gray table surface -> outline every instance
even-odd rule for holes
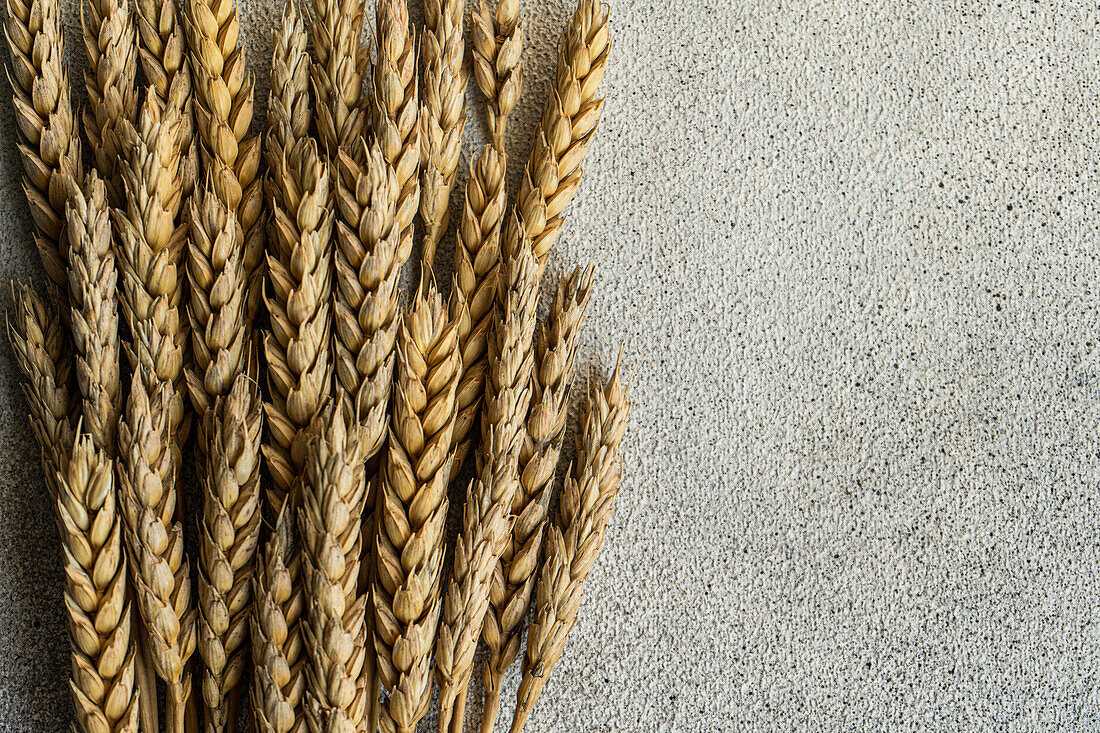
[[[582,349],[584,363],[605,372],[620,350],[634,381],[622,496],[576,627],[529,731],[915,730],[1100,730],[1100,495],[1100,348],[1098,243],[1100,47],[1096,4],[1081,2],[759,2],[613,2],[615,53],[603,87],[609,101],[583,184],[550,267],[552,275],[591,258],[599,275]],[[70,720],[60,562],[42,480],[10,350],[0,350],[0,730],[62,731]],[[568,1],[526,2],[528,84],[509,138],[514,185],[549,81],[557,37],[572,9]],[[0,279],[41,280],[20,188],[10,103],[0,104]],[[276,0],[243,1],[242,22],[262,111]],[[484,139],[484,119],[471,92],[469,155]],[[76,4],[67,2],[74,70],[84,64],[75,36]],[[514,671],[504,692],[510,704],[518,678]]]

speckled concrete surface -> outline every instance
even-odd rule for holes
[[[604,87],[610,102],[552,271],[591,257],[600,268],[583,355],[594,364],[609,366],[620,347],[635,378],[624,490],[577,627],[529,731],[928,730],[1100,730],[1100,434],[1099,172],[1100,31],[1095,4],[1080,2],[758,2],[613,2],[616,54]],[[59,561],[10,352],[0,354],[0,481],[0,730],[61,731],[69,720]],[[0,147],[0,279],[39,278],[18,183],[10,104],[0,112],[7,142]],[[554,45],[570,9],[568,1],[527,2],[529,84],[510,143],[521,160],[548,83]],[[275,0],[243,2],[252,68],[265,70]],[[484,135],[479,113],[470,119],[475,141]]]

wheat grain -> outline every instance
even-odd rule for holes
[[[529,240],[525,240],[503,267],[500,286],[505,294],[497,323],[489,341],[489,354],[476,481],[470,487],[454,559],[454,569],[446,591],[437,648],[437,673],[441,685],[439,729],[443,733],[452,724],[461,731],[467,684],[473,668],[473,658],[490,595],[490,583],[510,529],[507,519],[519,484],[518,465],[522,428],[531,398],[530,384],[533,367],[533,342],[538,297],[537,268]]]
[[[373,590],[374,643],[382,685],[392,693],[380,720],[381,730],[411,733],[429,707],[431,686],[431,656],[441,604],[440,588],[450,466],[451,438],[455,414],[455,396],[461,365],[455,325],[449,323],[440,295],[430,286],[418,288],[413,304],[404,317],[397,344],[397,366],[390,434],[376,511],[375,561],[377,574]]]
[[[121,280],[119,291],[121,309],[134,341],[125,347],[131,366],[144,366],[142,373],[152,380],[146,384],[147,391],[156,392],[156,382],[168,382],[174,386],[169,392],[170,423],[175,440],[182,436],[185,408],[182,390],[184,352],[189,334],[181,310],[183,296],[181,262],[188,230],[178,219],[182,192],[180,162],[180,117],[177,110],[163,108],[155,93],[149,92],[141,109],[138,126],[123,125],[125,145],[129,151],[121,170],[127,203],[125,210],[116,210],[114,219],[119,239],[116,249]]]
[[[19,143],[18,148],[24,169],[23,184],[35,229],[34,240],[53,290],[52,297],[61,309],[60,317],[67,320],[66,295],[67,284],[66,267],[67,244],[63,234],[68,176],[81,177],[82,168],[80,147],[73,114],[66,68],[63,62],[64,53],[60,0],[7,0],[5,30],[10,56],[9,79],[12,85],[15,120]]]
[[[192,340],[192,369],[187,372],[188,387],[196,415],[205,416],[217,398],[228,395],[240,375],[249,371],[250,331],[245,320],[245,277],[238,245],[240,238],[239,226],[224,200],[220,199],[212,180],[208,176],[204,185],[196,188],[190,200],[189,241],[187,264],[189,287],[189,317]]]
[[[458,412],[454,432],[455,458],[453,473],[457,475],[473,442],[471,431],[481,408],[487,365],[487,339],[493,320],[499,270],[501,228],[506,205],[505,175],[506,156],[491,145],[486,145],[471,171],[466,188],[465,205],[455,252],[454,282],[449,301],[450,318],[457,323],[463,364],[462,376],[457,393]]]
[[[306,717],[310,730],[354,733],[361,729],[368,702],[360,680],[367,653],[365,627],[367,595],[358,588],[363,541],[360,518],[367,498],[364,459],[364,445],[354,415],[347,414],[338,403],[326,410],[311,444],[299,516],[307,607],[303,635],[310,662],[306,670]]]
[[[204,433],[209,442],[204,451],[206,463],[202,479],[204,501],[201,526],[198,583],[198,648],[204,662],[203,688],[207,730],[235,730],[238,688],[246,665],[253,561],[259,541],[261,515],[259,483],[261,423],[261,405],[257,384],[243,373],[238,373],[228,392],[218,397],[205,415]]]
[[[461,0],[424,0],[425,32],[422,36],[424,67],[419,116],[421,147],[421,187],[420,212],[425,228],[422,241],[422,263],[426,270],[432,270],[436,248],[448,226],[451,200],[466,119],[466,90],[468,77],[463,65],[465,52],[464,27],[465,2]]]
[[[65,566],[65,604],[69,619],[71,658],[70,688],[79,729],[85,733],[138,733],[139,711],[135,666],[137,646],[131,635],[131,610],[120,518],[118,514],[113,462],[106,454],[95,448],[90,436],[80,436],[71,448],[69,466],[56,476],[59,492],[56,505]]]
[[[124,205],[124,189],[118,169],[119,161],[124,154],[122,124],[124,120],[132,124],[137,122],[137,90],[135,80],[137,39],[133,21],[133,9],[126,0],[85,0],[80,9],[84,43],[88,64],[84,77],[89,101],[83,113],[83,121],[95,166],[108,188],[111,205],[118,208]]]
[[[184,553],[182,525],[176,520],[178,457],[172,445],[170,411],[172,383],[142,373],[148,369],[141,362],[136,367],[126,408],[126,416],[119,429],[120,491],[134,591],[144,624],[156,674],[166,683],[168,695],[167,730],[171,733],[192,729],[186,725],[191,688],[191,679],[188,663],[196,645],[195,612],[191,606],[189,562]],[[152,395],[146,388],[147,383],[157,385]]]
[[[119,371],[119,345],[116,291],[117,279],[106,187],[94,169],[88,174],[82,190],[75,180],[70,179],[71,192],[67,204],[68,259],[69,265],[70,322],[77,382],[82,399],[83,423],[98,450],[114,457],[117,447],[117,426],[121,403],[121,387]]]
[[[523,27],[519,17],[519,0],[499,0],[493,9],[482,0],[472,15],[473,75],[478,86],[487,99],[487,113],[490,132],[494,145],[499,151],[504,152],[506,126],[508,117],[520,97],[523,80],[522,48],[523,44]]]
[[[379,451],[385,438],[392,381],[395,343],[399,320],[398,279],[402,262],[398,260],[399,232],[394,220],[397,181],[392,169],[376,144],[361,154],[363,165],[344,151],[339,155],[336,199],[339,216],[337,227],[335,309],[336,374],[344,399],[360,418],[368,459]]]
[[[69,387],[72,373],[72,362],[60,319],[50,311],[36,293],[23,285],[13,285],[15,311],[8,325],[9,337],[17,363],[24,377],[23,392],[30,411],[29,419],[40,449],[47,487],[53,497],[57,496],[57,475],[66,469],[68,448],[73,444],[73,428],[78,418],[79,404]]]
[[[364,20],[365,6],[363,0],[313,0],[314,18],[311,26],[315,60],[311,67],[310,74],[317,99],[316,120],[318,135],[329,157],[334,159],[340,149],[358,151],[368,113],[364,91],[364,79],[369,72],[370,61],[369,48],[360,44]]]
[[[257,559],[253,591],[254,603],[251,625],[251,638],[254,676],[251,697],[253,718],[260,733],[300,733],[306,729],[302,708],[302,697],[305,688],[303,642],[299,621],[305,606],[303,589],[299,581],[301,557],[296,544],[295,520],[297,513],[295,506],[289,505],[278,515],[274,531]]]
[[[517,706],[512,720],[511,733],[520,732],[563,650],[567,636],[575,624],[584,586],[599,551],[618,491],[621,477],[620,446],[630,405],[617,368],[604,388],[592,383],[582,410],[573,475],[566,481],[557,518],[549,529],[545,562],[537,585],[534,615],[528,634],[522,677],[517,696]]]
[[[548,504],[566,424],[572,371],[593,280],[593,266],[577,269],[560,281],[549,317],[539,332],[536,351],[537,365],[531,381],[532,397],[519,456],[520,489],[516,493],[509,512],[516,520],[509,540],[494,574],[490,598],[492,607],[485,617],[482,636],[491,654],[483,667],[485,694],[481,730],[485,733],[493,731],[500,700],[500,686],[503,675],[519,653],[521,624],[527,613],[541,555]]]
[[[181,182],[183,199],[190,197],[199,169],[197,144],[194,134],[193,95],[191,71],[186,54],[186,42],[181,22],[182,0],[135,0],[135,24],[138,34],[138,52],[146,82],[153,88],[162,108],[176,109],[180,117],[179,142],[183,157]]]
[[[540,266],[544,265],[564,221],[563,212],[575,195],[583,173],[581,163],[597,129],[604,100],[595,100],[594,96],[605,71],[611,48],[610,27],[606,7],[597,0],[580,0],[560,43],[557,69],[550,96],[539,122],[516,202],[520,224],[532,241]],[[516,238],[505,234],[505,245]]]
[[[195,93],[195,125],[200,137],[203,167],[213,178],[218,193],[237,217],[243,236],[241,257],[247,281],[246,318],[250,324],[263,298],[264,229],[261,217],[263,206],[262,180],[258,175],[261,155],[261,139],[251,133],[253,110],[253,78],[247,69],[239,37],[239,22],[237,9],[232,0],[185,0],[184,20],[190,64]]]
[[[411,254],[413,238],[413,221],[420,203],[419,172],[421,148],[414,34],[410,27],[406,0],[379,0],[377,7],[377,27],[378,59],[374,67],[374,132],[386,160],[393,167],[398,183],[395,218],[400,235],[397,260],[405,262]]]
[[[277,512],[294,489],[306,459],[306,429],[319,412],[332,389],[331,310],[332,274],[332,183],[328,163],[319,156],[316,142],[307,138],[300,141],[270,174],[282,179],[283,202],[275,201],[271,222],[273,247],[268,257],[270,332],[265,341],[268,368],[269,403],[267,407],[270,439],[264,451],[273,481],[270,493],[272,507]]]

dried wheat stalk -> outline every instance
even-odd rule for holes
[[[113,457],[117,449],[117,427],[121,406],[118,322],[116,293],[117,275],[106,186],[94,170],[89,172],[82,190],[75,180],[70,179],[71,192],[66,206],[67,216],[70,310],[70,323],[74,352],[77,382],[82,399],[83,424],[95,443],[96,450]]]
[[[568,414],[568,398],[581,327],[590,297],[594,267],[590,265],[582,271],[578,268],[561,280],[548,318],[539,332],[536,351],[537,365],[531,380],[532,394],[519,456],[520,490],[516,492],[510,510],[515,522],[511,535],[494,573],[490,598],[492,607],[485,617],[482,635],[491,654],[483,667],[483,679],[486,692],[481,729],[485,733],[493,731],[500,701],[500,686],[504,674],[519,653],[521,626],[528,609],[540,561],[548,506]]]
[[[13,285],[15,311],[8,325],[9,337],[17,363],[24,377],[23,392],[30,410],[29,419],[39,445],[47,486],[53,497],[58,496],[57,475],[66,470],[68,449],[73,443],[73,429],[78,419],[80,405],[69,387],[72,373],[72,361],[60,319],[48,309],[36,293],[22,284]]]
[[[68,468],[56,475],[59,492],[57,499],[58,524],[65,565],[65,604],[69,618],[72,669],[70,687],[79,730],[85,733],[137,733],[139,718],[138,693],[135,664],[137,644],[131,633],[131,607],[113,464],[109,456],[95,447],[90,437],[81,435],[72,446]]]
[[[274,531],[257,559],[253,588],[253,612],[251,622],[251,636],[253,667],[253,685],[251,689],[251,709],[258,733],[300,733],[305,730],[302,699],[305,687],[304,667],[306,659],[299,620],[305,610],[304,589],[299,581],[301,557],[297,547],[295,525],[296,507],[288,505],[278,516]]]
[[[360,518],[367,499],[363,441],[356,419],[337,403],[325,411],[316,436],[311,444],[299,515],[299,529],[302,542],[303,576],[306,593],[306,621],[303,626],[303,636],[310,661],[306,670],[306,718],[310,730],[354,733],[361,729],[367,706],[365,690],[361,683],[361,672],[367,654],[365,624],[367,596],[358,586],[363,541]]]
[[[188,663],[196,644],[196,612],[191,606],[189,562],[184,553],[182,525],[176,520],[178,458],[173,450],[169,415],[172,384],[143,373],[147,368],[139,362],[133,378],[124,420],[119,429],[119,466],[120,492],[134,589],[156,673],[167,685],[167,732],[172,733],[193,729],[188,724],[191,678]],[[147,383],[157,385],[152,395],[146,388]]]
[[[377,7],[377,27],[378,59],[374,67],[374,132],[388,163],[393,167],[398,183],[395,218],[400,234],[397,260],[405,262],[412,252],[413,222],[420,200],[419,173],[421,151],[415,41],[409,20],[406,0],[379,0]]]
[[[363,0],[313,0],[314,18],[311,27],[315,60],[310,70],[313,87],[317,98],[316,121],[318,135],[329,157],[334,159],[340,149],[356,151],[363,134],[368,112],[364,91],[364,80],[369,71],[370,62],[369,47],[360,44],[364,20],[365,6]]]
[[[455,416],[455,397],[461,366],[456,327],[449,322],[440,295],[429,287],[421,287],[404,318],[397,344],[397,369],[390,434],[377,505],[375,553],[377,575],[373,589],[374,643],[381,682],[392,693],[380,722],[382,730],[411,733],[429,706],[431,687],[431,656],[441,604],[441,576],[450,466],[451,438]]]
[[[186,43],[182,26],[182,0],[135,0],[135,23],[138,33],[138,51],[146,82],[153,88],[162,108],[175,109],[180,117],[179,143],[183,158],[182,195],[184,199],[191,195],[198,172],[197,142],[194,137],[194,124],[191,69],[186,54]]]
[[[478,86],[487,99],[488,124],[493,143],[497,150],[504,152],[507,119],[519,98],[523,81],[522,47],[523,43],[523,28],[519,16],[519,0],[499,0],[493,10],[482,0],[472,15],[473,75]]]
[[[563,212],[574,196],[583,175],[581,165],[599,122],[603,101],[593,99],[605,71],[611,48],[610,28],[606,6],[597,0],[580,0],[560,43],[557,69],[550,96],[539,123],[516,201],[520,224],[533,242],[536,257],[543,266],[564,222]],[[505,234],[505,245],[515,238]]]
[[[425,228],[422,243],[422,264],[431,271],[437,246],[448,227],[451,200],[466,119],[466,90],[469,73],[463,68],[465,55],[464,24],[465,2],[461,0],[424,0],[425,32],[422,37],[424,68],[419,118],[421,145],[421,187],[420,212]]]
[[[455,553],[453,573],[447,587],[437,646],[437,674],[441,685],[439,729],[443,733],[453,724],[453,730],[461,731],[465,700],[465,692],[473,667],[473,659],[489,600],[491,579],[510,532],[509,514],[519,486],[518,461],[524,422],[530,402],[534,353],[533,342],[538,298],[537,267],[529,240],[525,240],[504,266],[501,275],[504,305],[490,338],[485,400],[481,424],[481,449],[478,455],[477,479],[468,490],[466,507]]]
[[[253,564],[259,539],[261,517],[259,484],[261,423],[261,404],[257,384],[240,371],[226,395],[218,396],[205,416],[204,434],[209,442],[204,450],[206,466],[202,478],[203,495],[198,582],[198,648],[204,662],[203,687],[207,730],[235,730],[241,682],[247,659]]]
[[[336,375],[344,399],[358,416],[364,433],[367,457],[371,457],[379,451],[386,436],[399,312],[398,278],[403,261],[399,261],[399,231],[394,218],[398,189],[395,175],[376,144],[360,153],[363,165],[345,151],[339,154],[336,201],[339,214],[337,226],[335,309]]]
[[[185,0],[184,25],[195,93],[195,125],[200,137],[203,168],[213,179],[218,193],[236,216],[243,234],[241,258],[248,286],[246,305],[246,320],[250,324],[262,300],[263,284],[264,244],[262,179],[258,176],[261,154],[261,139],[251,133],[253,110],[253,79],[245,64],[243,49],[240,44],[238,11],[232,0]]]
[[[114,219],[119,238],[116,249],[121,280],[118,299],[134,342],[125,346],[131,364],[150,380],[145,386],[149,392],[157,392],[156,382],[168,382],[174,387],[168,392],[170,423],[174,440],[180,436],[185,410],[183,394],[183,362],[188,332],[181,309],[183,296],[181,262],[188,231],[179,216],[181,195],[180,136],[181,124],[178,110],[163,108],[155,93],[149,92],[142,107],[137,128],[124,123],[124,143],[129,152],[123,163],[121,171],[127,202],[125,210],[115,210]]]
[[[486,145],[471,171],[466,188],[465,205],[455,251],[454,282],[449,301],[450,318],[457,323],[463,366],[457,397],[458,410],[453,439],[455,455],[453,473],[457,475],[474,440],[470,434],[481,408],[487,367],[487,340],[493,321],[499,269],[501,229],[506,205],[505,175],[506,156],[491,145]]]
[[[208,175],[203,186],[197,187],[190,200],[188,258],[189,304],[188,311],[192,341],[192,367],[186,375],[192,403],[196,414],[204,417],[218,398],[228,395],[241,374],[253,371],[249,369],[251,332],[245,319],[245,274],[238,245],[241,237],[239,225]]]
[[[58,315],[67,320],[66,295],[67,284],[66,267],[67,243],[64,238],[65,204],[68,192],[66,176],[81,177],[82,168],[80,147],[73,114],[64,56],[60,0],[7,0],[5,30],[10,56],[9,79],[12,85],[15,120],[19,143],[18,148],[24,169],[23,184],[35,229],[34,239],[52,288],[54,300],[63,311]]]
[[[549,529],[545,562],[537,585],[534,615],[529,629],[522,677],[517,696],[517,706],[512,720],[511,733],[520,733],[564,647],[567,636],[575,624],[584,586],[599,551],[618,491],[621,477],[620,446],[630,405],[617,368],[604,388],[592,383],[582,409],[573,474],[566,481],[556,522]]]
[[[88,97],[88,104],[83,113],[83,121],[96,169],[108,187],[111,205],[118,208],[124,205],[124,191],[118,167],[124,153],[122,122],[136,123],[138,110],[135,78],[137,40],[133,19],[133,9],[126,0],[85,0],[80,9],[84,43],[88,64],[84,76]]]

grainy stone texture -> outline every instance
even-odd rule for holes
[[[611,4],[616,46],[604,87],[609,103],[550,275],[591,257],[599,267],[580,364],[612,365],[620,343],[634,380],[623,492],[575,632],[528,727],[529,731],[915,730],[1100,730],[1100,296],[1100,213],[1100,28],[1093,3],[763,2],[625,0]],[[61,731],[69,718],[59,552],[9,349],[0,353],[0,483],[0,730]],[[547,87],[557,36],[571,10],[569,1],[526,2],[528,87],[508,132],[514,185]],[[30,223],[21,196],[10,103],[0,104],[0,280],[43,277],[30,246]],[[245,0],[241,19],[263,101],[276,0]],[[485,135],[479,99],[472,97],[468,154]],[[518,676],[507,678],[502,717],[509,716]],[[467,719],[479,714],[480,690],[474,688]]]

